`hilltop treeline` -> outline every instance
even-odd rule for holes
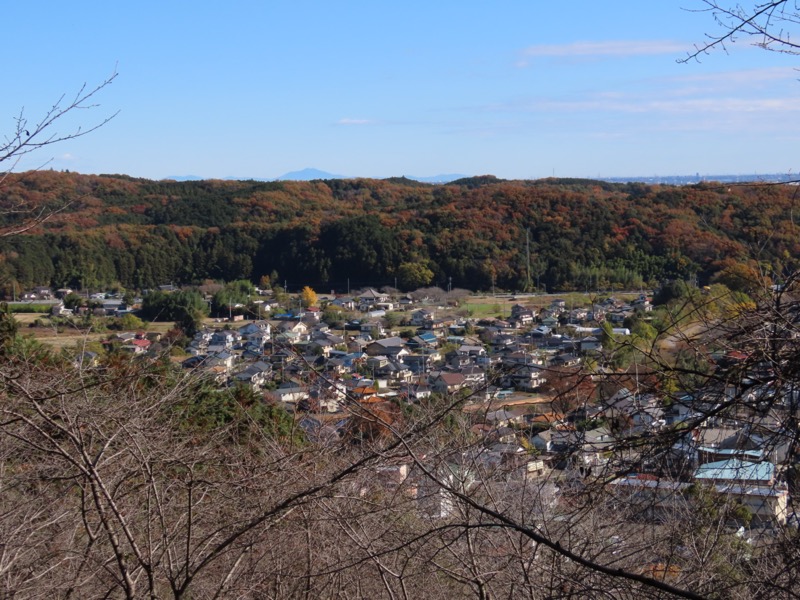
[[[54,212],[47,220],[22,234],[4,237],[0,243],[0,280],[7,286],[55,285],[93,288],[117,284],[131,288],[146,288],[168,282],[189,284],[211,279],[259,281],[263,275],[277,275],[291,287],[306,284],[342,290],[347,285],[449,285],[471,289],[543,287],[555,291],[642,286],[668,279],[722,280],[731,285],[746,285],[754,271],[779,274],[794,267],[800,252],[800,232],[793,219],[797,188],[792,186],[722,185],[710,183],[681,187],[607,183],[588,180],[503,181],[489,176],[459,180],[447,185],[428,185],[405,179],[375,180],[362,179],[301,182],[213,181],[175,182],[45,171],[10,175],[0,189],[1,227],[8,231],[43,211]]]

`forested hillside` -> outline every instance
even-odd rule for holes
[[[117,284],[140,289],[166,283],[191,283],[209,279],[252,279],[275,273],[292,288],[306,284],[342,290],[347,286],[396,284],[406,288],[437,283],[473,289],[541,287],[551,291],[651,285],[669,278],[697,279],[701,283],[720,279],[733,286],[746,285],[751,268],[772,273],[775,280],[795,267],[800,251],[800,236],[792,218],[798,187],[788,186],[703,184],[683,187],[613,184],[588,180],[503,181],[490,176],[460,180],[447,185],[428,185],[401,178],[282,182],[232,181],[155,181],[119,176],[93,176],[47,171],[11,174],[0,189],[0,205],[7,230],[33,213],[13,213],[15,205],[57,212],[25,234],[5,237],[1,243],[0,281],[6,286],[54,285],[92,288]]]

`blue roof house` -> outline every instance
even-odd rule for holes
[[[775,471],[775,465],[770,462],[749,462],[736,458],[703,464],[695,470],[694,477],[695,481],[717,484],[733,484],[770,486],[774,483]]]

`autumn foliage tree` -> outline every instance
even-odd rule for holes
[[[316,306],[318,302],[318,297],[315,291],[309,286],[305,286],[301,291],[300,295],[302,304],[305,308]]]

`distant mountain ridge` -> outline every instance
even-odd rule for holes
[[[318,179],[347,179],[351,177],[339,175],[313,168],[305,168],[303,169],[286,173],[276,178],[276,180],[283,181],[308,181]]]
[[[231,176],[223,178],[223,180],[232,181],[300,181],[346,179],[354,179],[358,178],[369,179],[371,177],[365,177],[336,174],[314,168],[305,168],[300,170],[288,172],[275,178],[255,177],[237,177]],[[440,174],[435,176],[421,177],[410,175],[404,176],[405,178],[424,183],[440,184],[470,177],[462,174]],[[201,181],[205,179],[214,179],[189,174],[191,175],[173,175],[162,178],[165,180],[170,180],[182,182],[189,181]]]
[[[314,168],[306,168],[301,170],[290,172],[276,178],[276,180],[283,181],[306,181],[318,179],[345,179],[364,178],[369,179],[369,177],[349,176],[335,174]],[[421,177],[410,175],[404,175],[405,178],[424,183],[448,183],[452,181],[469,177],[462,174],[441,174],[427,177]]]
[[[613,183],[642,183],[656,185],[660,184],[673,185],[692,185],[705,182],[714,181],[721,183],[744,183],[748,182],[771,183],[790,183],[800,181],[800,175],[793,173],[770,173],[768,174],[673,175],[659,176],[599,177],[595,180]],[[313,168],[308,168],[297,171],[288,172],[276,178],[256,177],[239,177],[229,176],[221,179],[225,181],[297,181],[351,179],[380,179],[375,177],[339,175]],[[473,176],[458,174],[441,174],[427,177],[421,177],[410,175],[387,177],[382,179],[405,179],[423,183],[438,184],[447,184],[459,180],[472,178]],[[165,177],[161,180],[170,180],[180,182],[209,180],[218,178],[203,177],[191,175],[174,175]]]

